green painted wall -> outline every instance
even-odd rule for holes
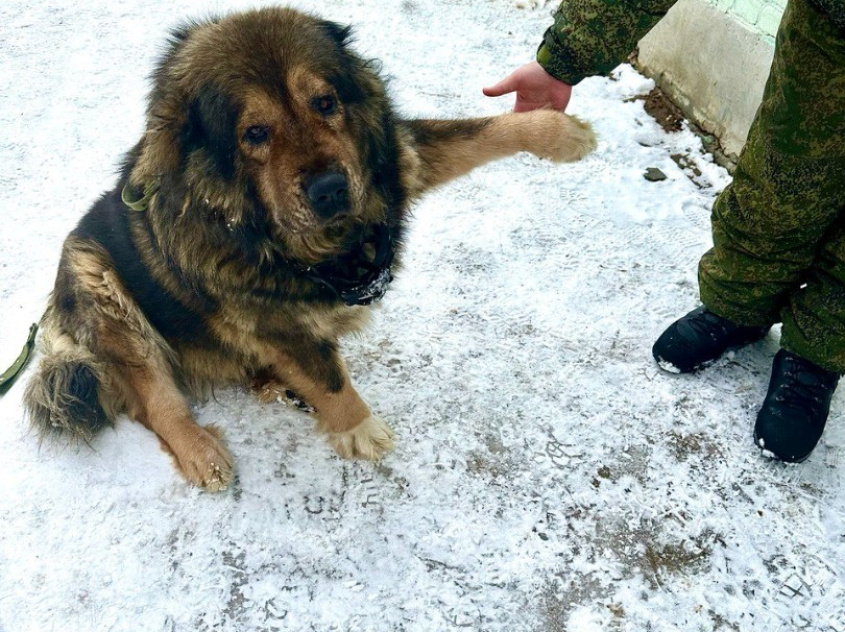
[[[773,41],[782,14],[786,4],[786,0],[707,0],[713,5],[732,16],[736,20],[768,40]]]

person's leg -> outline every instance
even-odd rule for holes
[[[821,240],[841,214],[845,201],[845,35],[824,15],[812,8],[805,0],[792,0],[788,3],[776,40],[775,56],[763,100],[741,156],[732,184],[717,198],[712,215],[714,246],[700,261],[699,278],[702,302],[712,311],[742,326],[776,323],[789,291],[798,286],[816,258]]]
[[[781,340],[782,349],[775,358],[768,394],[756,419],[754,435],[758,446],[783,461],[798,462],[805,460],[817,445],[824,431],[833,394],[841,374],[845,373],[845,226],[836,225],[825,239],[817,259],[800,287],[789,294],[789,303],[782,309],[783,328]]]
[[[800,356],[830,371],[845,375],[845,209],[843,209],[843,217],[825,239],[813,266],[808,272],[799,288],[789,294],[789,301],[781,312],[783,323],[781,345],[785,350]]]
[[[672,324],[656,342],[653,352],[661,366],[683,372],[695,370],[718,358],[725,350],[759,339],[780,317],[781,308],[787,304],[791,290],[800,286],[816,258],[821,241],[840,220],[845,198],[845,40],[841,31],[804,0],[790,0],[779,30],[771,73],[765,88],[763,100],[750,131],[733,180],[715,202],[712,215],[714,247],[703,256],[699,267],[700,295],[706,309],[694,311]]]

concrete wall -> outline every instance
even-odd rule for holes
[[[781,17],[786,5],[786,0],[708,0],[708,2],[719,10],[726,13],[748,29],[762,37],[772,44]]]
[[[759,105],[773,55],[774,37],[786,0],[680,0],[660,23],[640,42],[639,65],[682,109],[689,118],[717,137],[727,155],[734,158],[739,154],[754,116]]]

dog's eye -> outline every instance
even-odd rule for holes
[[[254,125],[247,128],[244,134],[244,139],[249,143],[255,145],[259,145],[268,141],[270,134],[270,130],[268,126],[260,125]]]
[[[329,116],[335,113],[337,109],[337,103],[335,98],[331,95],[325,95],[314,98],[313,102],[313,108],[323,116]]]

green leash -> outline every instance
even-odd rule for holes
[[[127,182],[121,192],[121,199],[125,206],[134,211],[141,212],[147,210],[151,198],[159,190],[159,184],[157,181],[149,182],[145,185],[142,197],[133,197],[133,187]]]
[[[38,328],[38,324],[32,324],[30,328],[28,338],[20,354],[11,366],[0,377],[0,395],[5,395],[19,376],[31,357],[35,342],[35,339]]]

